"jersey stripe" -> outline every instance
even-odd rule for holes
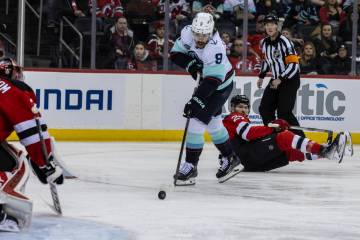
[[[300,69],[299,64],[295,61],[287,61],[289,60],[288,56],[291,56],[292,59],[297,56],[296,51],[292,42],[284,36],[280,35],[278,38],[273,41],[271,41],[269,37],[265,38],[262,43],[262,51],[265,55],[265,59],[263,60],[262,65],[259,76],[261,78],[265,77],[266,72],[271,69],[272,73],[272,78],[276,79],[280,77],[287,79],[293,77],[298,74]]]

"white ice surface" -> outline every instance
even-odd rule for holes
[[[46,239],[53,240],[114,240],[131,239],[154,240],[187,239],[207,240],[234,239],[257,240],[287,239],[302,240],[320,240],[324,239],[360,240],[360,147],[355,147],[355,156],[351,158],[346,157],[342,164],[323,159],[301,163],[293,163],[286,167],[267,173],[242,173],[224,184],[218,184],[215,176],[217,165],[217,151],[211,144],[205,146],[198,168],[199,172],[196,187],[172,187],[172,178],[178,158],[180,143],[58,143],[58,150],[66,164],[79,176],[79,180],[69,180],[62,186],[58,188],[64,214],[62,218],[54,217],[51,211],[41,198],[45,198],[50,202],[48,187],[40,184],[35,177],[31,177],[27,189],[28,196],[34,201],[34,214],[31,228],[19,234],[8,234],[0,233],[0,240]],[[157,196],[160,186],[165,186],[167,193],[166,200],[159,200]]]

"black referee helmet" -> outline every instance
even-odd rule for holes
[[[275,15],[271,13],[267,15],[266,15],[263,21],[264,23],[264,24],[272,22],[273,23],[278,24],[279,20],[279,18]]]

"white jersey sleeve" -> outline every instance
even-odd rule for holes
[[[172,49],[171,48],[171,52],[177,52],[188,53],[189,50],[190,52],[191,47],[194,43],[193,41],[191,29],[191,25],[187,25],[182,29],[180,37],[177,39]]]

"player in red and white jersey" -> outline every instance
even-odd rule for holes
[[[272,122],[278,125],[278,129],[266,126],[253,125],[248,117],[250,109],[250,103],[248,98],[244,95],[236,95],[231,100],[231,113],[223,119],[223,123],[229,134],[234,150],[239,157],[246,171],[266,171],[287,165],[290,162],[295,161],[314,160],[320,158],[338,159],[338,155],[334,152],[343,152],[346,144],[346,136],[342,133],[338,134],[333,142],[329,146],[320,144],[307,138],[299,136],[288,130],[290,126],[285,120],[279,119]]]
[[[26,183],[29,176],[29,161],[33,171],[42,183],[53,182],[59,184],[63,184],[63,178],[62,169],[55,164],[50,141],[50,137],[45,122],[41,117],[34,114],[34,108],[36,108],[36,98],[32,89],[24,82],[21,68],[11,58],[0,59],[0,161],[0,231],[11,231],[16,232],[21,228],[29,225],[31,219],[32,205],[31,201],[23,194]],[[26,148],[28,155],[8,143],[5,139],[15,130],[21,144]],[[35,117],[39,117],[43,137],[48,155],[48,159],[44,159],[42,149],[42,145],[35,119]]]

